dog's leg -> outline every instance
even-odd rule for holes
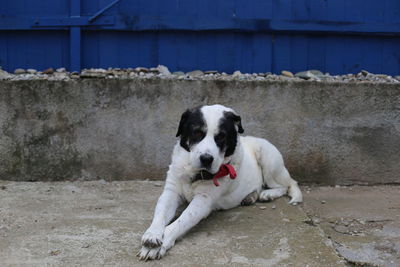
[[[243,206],[247,206],[251,205],[255,203],[259,197],[259,195],[257,191],[255,191],[249,194],[242,200],[241,205]]]
[[[172,247],[175,243],[176,239],[182,236],[194,226],[209,215],[212,210],[212,206],[213,200],[209,195],[201,193],[195,196],[188,206],[178,218],[172,223],[166,227],[164,233],[163,244],[159,247],[151,249],[150,248],[142,247],[140,254],[140,258],[145,260],[150,259],[159,259],[165,255],[166,251]]]
[[[295,182],[290,185],[292,186],[289,186],[288,194],[291,198],[291,200],[289,202],[289,204],[296,205],[302,202],[302,193],[297,183],[297,182],[293,181]]]
[[[280,197],[288,193],[291,199],[288,204],[296,205],[302,202],[302,194],[298,185],[296,181],[291,178],[286,168],[282,167],[284,168],[279,175],[273,177],[269,177],[266,183],[271,189],[268,189],[261,192],[260,197],[260,201],[267,201],[275,199]],[[263,173],[264,177],[268,177],[268,176]]]
[[[288,192],[288,195],[291,197],[290,204],[295,205],[302,202],[302,194],[298,185],[296,181],[292,179],[284,164],[284,162],[281,153],[271,144],[264,140],[260,140],[260,146],[256,153],[257,159],[260,165],[262,170],[264,183],[271,189],[263,191],[260,196],[260,200],[263,199],[264,201],[273,199],[282,196]]]
[[[267,201],[275,199],[284,195],[285,195],[287,192],[291,199],[288,204],[296,205],[302,202],[302,194],[298,185],[296,181],[291,178],[286,168],[284,167],[280,174],[274,177],[268,176],[263,173],[266,183],[271,189],[265,190],[261,192],[260,197],[260,201]]]
[[[287,193],[288,189],[287,187],[284,187],[280,188],[276,188],[264,190],[260,193],[259,201],[271,201],[284,195]]]
[[[302,202],[302,192],[301,192],[297,182],[291,178],[290,174],[289,173],[285,167],[284,167],[280,174],[273,178],[279,184],[287,186],[288,190],[288,195],[289,195],[291,199],[288,204],[296,205]]]
[[[153,220],[149,228],[147,229],[142,238],[142,245],[149,248],[152,248],[161,246],[163,242],[163,236],[165,227],[172,219],[175,215],[176,210],[182,201],[181,197],[174,191],[170,189],[166,186],[166,187],[161,195],[158,200],[155,210]]]

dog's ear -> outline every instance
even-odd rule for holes
[[[238,133],[243,133],[244,131],[244,130],[241,123],[241,117],[233,112],[229,111],[231,112],[227,112],[226,111],[225,116],[231,119],[238,128]]]
[[[188,144],[188,138],[186,135],[182,135],[185,127],[186,127],[186,124],[191,113],[192,112],[188,109],[182,114],[181,119],[179,124],[178,129],[176,136],[177,137],[181,136],[180,140],[180,144],[183,148],[189,152],[190,150]]]
[[[235,123],[236,126],[237,124],[238,128],[238,133],[243,133],[244,131],[244,130],[241,123],[241,118],[240,116],[233,113],[233,119]]]
[[[227,112],[225,112],[225,117],[231,119],[234,123],[236,127],[237,125],[238,133],[243,133],[244,131],[244,130],[241,123],[241,117],[235,113],[231,111]]]
[[[177,132],[176,137],[178,137],[182,134],[183,130],[184,127],[188,119],[191,112],[188,108],[181,116],[180,122],[178,127],[178,131]]]

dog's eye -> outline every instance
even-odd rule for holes
[[[193,134],[196,139],[200,139],[204,138],[205,135],[204,132],[203,132],[199,130],[195,130]]]
[[[226,136],[225,133],[222,132],[220,133],[219,134],[215,136],[215,140],[218,142],[220,142],[224,141]]]

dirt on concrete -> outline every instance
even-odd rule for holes
[[[336,250],[343,257],[350,263],[359,266],[400,266],[400,186],[364,186],[342,187],[338,186],[336,187],[323,187],[305,188],[305,195],[304,209],[310,218],[310,224],[321,227],[327,237],[332,240]]]
[[[310,223],[310,219],[301,206],[290,206],[286,197],[269,203],[258,203],[252,206],[234,208],[228,211],[215,212],[191,231],[169,251],[165,257],[159,261],[142,262],[135,256],[140,247],[140,238],[150,223],[156,201],[162,190],[163,183],[158,181],[122,181],[108,182],[102,180],[85,182],[54,182],[44,183],[14,182],[0,181],[0,266],[213,266],[217,265],[246,266],[346,266],[346,262],[338,256],[331,242],[318,227]],[[306,201],[313,201],[309,196]]]

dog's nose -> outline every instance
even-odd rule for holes
[[[200,156],[200,161],[203,167],[208,167],[206,168],[210,167],[211,163],[212,163],[214,158],[209,154],[204,154]]]

